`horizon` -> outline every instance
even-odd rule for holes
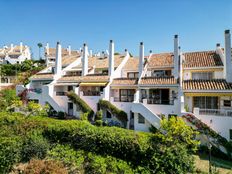
[[[224,31],[228,29],[232,30],[232,2],[228,0],[218,1],[214,0],[212,1],[208,0],[203,2],[199,0],[192,0],[187,2],[182,0],[178,0],[172,1],[168,0],[164,1],[155,1],[147,0],[142,2],[138,0],[134,1],[130,0],[125,1],[121,0],[115,2],[103,0],[95,1],[91,0],[83,1],[73,1],[65,2],[64,0],[56,1],[52,0],[48,1],[43,0],[36,2],[32,2],[27,0],[21,1],[8,1],[4,0],[0,2],[0,13],[2,17],[2,24],[0,45],[19,44],[20,41],[32,48],[34,58],[38,58],[38,50],[37,43],[42,43],[44,47],[48,41],[50,47],[55,47],[57,41],[60,41],[63,48],[71,45],[72,50],[77,50],[86,42],[89,48],[96,52],[102,51],[108,49],[109,41],[114,40],[116,52],[123,52],[125,48],[135,56],[138,56],[139,46],[139,42],[144,42],[146,56],[151,49],[153,53],[168,52],[173,52],[173,39],[175,34],[179,35],[180,44],[182,52],[212,50],[216,49],[216,43],[221,43],[222,48],[224,45]],[[14,12],[9,13],[10,10]]]

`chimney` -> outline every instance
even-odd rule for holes
[[[20,42],[20,53],[24,52],[23,51],[23,44],[24,43]]]
[[[124,51],[124,53],[125,51],[124,56],[127,56],[129,54],[127,49],[125,49]]]
[[[179,77],[179,44],[178,35],[175,35],[174,38],[174,62],[173,60],[174,64],[173,75],[176,79],[177,78]]]
[[[143,42],[140,42],[140,46],[139,61],[139,78],[141,78],[143,70],[144,62],[144,47]]]
[[[56,54],[55,67],[55,75],[61,75],[62,67],[62,59],[61,46],[59,42],[57,42],[56,50]]]
[[[83,49],[82,64],[82,76],[84,76],[88,74],[88,48],[86,44],[84,42]]]
[[[71,46],[69,45],[67,49],[68,53],[68,55],[71,55]]]
[[[13,50],[13,46],[14,47],[12,43],[11,42],[10,48],[11,46],[11,50]]]
[[[225,78],[227,82],[232,82],[232,70],[231,55],[231,37],[230,30],[225,30],[225,43],[224,58],[225,58],[224,63],[224,78]]]
[[[89,50],[89,56],[92,57],[93,56],[92,51],[93,50]]]
[[[109,64],[108,75],[111,76],[112,76],[112,75],[114,71],[114,44],[113,40],[110,40],[109,49]]]
[[[45,47],[47,55],[49,55],[49,43],[47,41],[46,46],[47,47]]]

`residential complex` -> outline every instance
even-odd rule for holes
[[[23,45],[22,41],[21,43],[20,41],[20,45],[15,45],[11,44],[10,46],[5,46],[2,48],[0,48],[0,64],[15,64],[17,63],[22,64],[20,63],[26,60],[30,60],[31,58],[31,53],[30,49],[27,45]]]
[[[143,42],[139,44],[139,57],[131,57],[127,49],[122,53],[115,52],[114,47],[114,43],[111,39],[108,50],[94,55],[85,43],[82,49],[73,51],[70,46],[66,49],[61,48],[61,44],[58,42],[55,48],[50,48],[48,43],[45,49],[45,55],[47,64],[46,68],[30,78],[30,83],[25,87],[21,85],[16,86],[17,94],[26,93],[26,97],[30,100],[36,101],[43,105],[47,103],[55,110],[65,112],[69,115],[79,118],[82,112],[81,108],[68,99],[66,95],[67,91],[73,91],[92,108],[95,113],[99,110],[98,103],[100,99],[106,100],[118,108],[127,113],[127,128],[142,131],[148,131],[151,126],[159,128],[162,117],[177,116],[181,116],[185,114],[191,113],[208,125],[225,138],[230,139],[232,135],[232,79],[231,44],[230,31],[226,29],[225,34],[225,44],[223,48],[218,43],[215,50],[192,52],[181,52],[179,44],[178,35],[174,36],[173,52],[167,53],[150,53],[145,55]],[[109,121],[113,120],[121,123],[114,114],[107,110],[103,110],[103,119]]]

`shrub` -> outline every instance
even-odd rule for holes
[[[95,125],[98,126],[102,126],[103,125],[103,121],[102,118],[103,120],[103,115],[102,110],[98,111],[97,112],[95,118]]]
[[[65,119],[65,113],[61,111],[60,110],[57,114],[58,119]]]
[[[77,95],[72,91],[70,92],[68,92],[67,95],[70,100],[81,108],[82,112],[87,113],[88,115],[88,119],[91,120],[94,114],[94,111],[90,108],[88,104]]]
[[[1,137],[0,140],[0,173],[7,173],[11,170],[13,165],[18,162],[19,162],[20,158],[20,156],[21,142],[19,137]]]
[[[119,109],[112,104],[108,101],[104,100],[100,99],[102,100],[99,100],[99,105],[101,109],[105,109],[108,110],[114,115],[122,122],[123,122],[124,126],[126,126],[126,122],[128,121],[127,117],[127,113]]]
[[[21,150],[21,155],[22,161],[28,161],[33,158],[43,159],[46,155],[49,148],[49,144],[46,139],[41,136],[38,132],[32,132],[24,138],[22,152]]]
[[[67,168],[66,170],[64,166],[61,162],[50,160],[49,161],[43,160],[32,159],[27,165],[26,164],[25,170],[22,171],[22,173],[27,174],[49,174],[47,173],[56,174],[68,174]]]

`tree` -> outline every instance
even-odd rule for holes
[[[39,48],[39,57],[41,60],[41,48],[43,47],[42,43],[38,43],[37,45]]]

